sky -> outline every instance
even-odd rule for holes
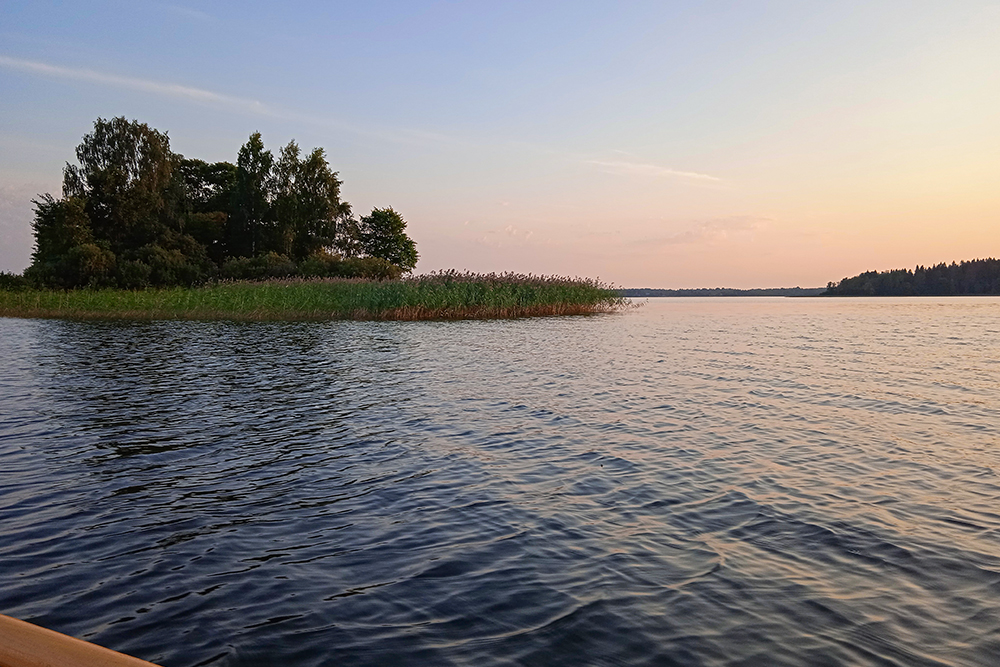
[[[446,269],[588,276],[623,287],[815,287],[861,272],[1000,256],[1000,1],[907,1],[557,2],[197,2],[4,0],[0,5],[0,271],[21,271],[30,263],[32,199],[45,192],[60,193],[62,169],[97,117],[127,116],[168,132],[174,152],[211,161],[230,160],[256,130],[274,152],[294,138],[304,149],[323,146],[357,215],[389,205],[402,214],[421,254],[417,273]]]

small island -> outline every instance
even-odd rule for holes
[[[612,312],[626,303],[615,290],[594,280],[504,273],[487,275],[450,271],[412,277],[419,256],[414,242],[406,233],[406,220],[390,206],[357,217],[340,195],[341,182],[321,147],[305,153],[292,140],[274,156],[255,132],[239,150],[236,161],[210,163],[173,153],[166,133],[120,116],[109,120],[98,118],[75,152],[78,163],[65,165],[62,198],[46,194],[35,200],[33,263],[20,275],[0,273],[0,316],[25,317],[231,319],[439,319],[512,317]]]

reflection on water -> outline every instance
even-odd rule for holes
[[[3,564],[0,611],[168,665],[487,664],[757,664],[988,665],[1000,654],[1000,298],[951,299],[656,299],[625,315],[539,320],[429,323],[112,323],[0,320],[0,560]]]

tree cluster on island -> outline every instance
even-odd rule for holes
[[[38,286],[64,288],[89,286],[134,289],[159,286],[192,285],[213,279],[256,279],[272,277],[327,277],[396,278],[414,268],[419,257],[414,243],[405,232],[406,222],[393,208],[378,208],[356,219],[349,204],[340,198],[341,181],[330,167],[322,147],[304,153],[293,140],[274,156],[255,132],[240,149],[235,164],[187,158],[171,151],[167,134],[123,117],[107,120],[98,118],[75,152],[79,165],[66,164],[61,199],[45,194],[35,201],[35,249],[23,279]]]
[[[830,282],[822,296],[948,296],[971,295],[1000,295],[1000,260],[988,258],[948,264],[942,263],[930,267],[918,266],[913,270],[899,269],[879,272],[870,271],[835,282]]]

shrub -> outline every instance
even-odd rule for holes
[[[235,280],[261,280],[272,278],[295,277],[298,273],[298,267],[286,256],[270,252],[265,255],[261,255],[253,258],[241,257],[228,260],[221,266],[221,276],[226,279]]]
[[[118,264],[117,280],[119,287],[126,289],[144,289],[151,285],[151,276],[152,270],[150,266],[143,262],[135,260],[126,260]]]
[[[322,278],[337,277],[341,275],[341,268],[342,260],[339,255],[335,255],[325,252],[319,252],[311,255],[301,262],[298,267],[299,275],[306,278]]]
[[[376,257],[353,257],[342,260],[340,267],[341,272],[338,277],[353,278],[362,278],[374,280],[396,280],[404,273],[402,268],[384,259]]]
[[[0,272],[0,290],[14,291],[18,291],[26,289],[29,287],[29,281],[22,275],[5,272]]]
[[[172,286],[177,285],[190,286],[203,281],[207,276],[205,270],[179,250],[164,248],[158,245],[147,245],[140,249],[138,253],[139,261],[149,267],[148,283],[154,286]],[[141,267],[132,267],[135,276],[144,271]]]

